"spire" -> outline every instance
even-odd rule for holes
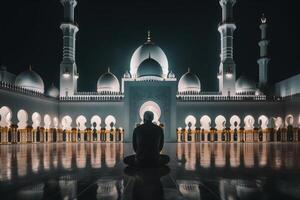
[[[108,73],[110,73],[110,67],[108,67],[107,71],[108,69]]]
[[[234,20],[233,12],[234,10],[234,6],[237,0],[219,0],[222,11],[222,19],[220,24],[218,30],[221,36],[220,40],[221,45],[220,62],[218,77],[219,81],[219,91],[225,96],[236,95],[235,81],[236,83],[236,66],[234,60],[234,33],[236,26]]]
[[[190,67],[188,67],[188,73],[192,72],[191,71]]]
[[[151,42],[151,31],[149,29],[147,32],[147,42]]]
[[[270,42],[267,37],[267,29],[268,25],[267,23],[267,19],[264,14],[262,14],[260,27],[261,33],[261,39],[258,44],[260,48],[260,57],[257,62],[258,62],[259,68],[259,86],[260,90],[264,92],[267,88],[268,84],[268,80],[269,64],[270,59],[268,56],[268,50],[269,42]]]
[[[263,24],[267,23],[267,18],[266,18],[264,13],[263,12],[261,19],[261,23]]]
[[[151,59],[151,52],[149,52],[149,58],[147,59]]]
[[[29,71],[32,71],[32,65],[30,63],[29,67]]]

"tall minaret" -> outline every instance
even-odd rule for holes
[[[220,56],[221,60],[218,77],[219,81],[219,91],[224,95],[228,96],[236,94],[235,86],[236,76],[236,67],[235,63],[233,59],[233,36],[236,26],[233,20],[233,8],[237,0],[220,0],[220,4],[222,8],[222,20],[218,28],[221,35],[221,52]]]
[[[60,67],[60,97],[73,96],[77,89],[77,82],[78,76],[76,63],[75,58],[75,47],[76,33],[79,31],[78,27],[75,23],[74,18],[74,9],[77,4],[77,0],[61,0],[61,2],[64,7],[64,20],[60,27],[63,33],[63,58]]]
[[[267,38],[267,20],[264,15],[263,15],[261,19],[261,23],[260,27],[261,31],[261,40],[258,44],[260,48],[260,57],[257,62],[258,62],[259,68],[259,88],[263,91],[265,90],[268,82],[268,64],[270,60],[268,57],[268,49],[269,41]]]

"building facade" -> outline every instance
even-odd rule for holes
[[[43,79],[30,68],[26,71],[16,75],[9,72],[3,66],[0,72],[0,144],[15,143],[48,142],[81,142],[85,141],[106,142],[130,142],[134,128],[143,122],[143,113],[151,110],[154,114],[154,122],[164,128],[165,141],[172,142],[245,142],[291,141],[300,141],[300,114],[299,85],[300,79],[299,75],[272,85],[268,83],[269,62],[267,28],[267,19],[263,16],[261,20],[260,58],[258,58],[259,80],[255,81],[245,76],[236,77],[236,64],[234,60],[234,51],[233,44],[235,25],[233,17],[233,10],[236,0],[220,0],[220,5],[222,9],[222,19],[218,29],[221,36],[221,46],[219,71],[217,75],[219,82],[219,91],[202,92],[200,78],[189,69],[178,79],[169,68],[167,55],[157,44],[152,41],[150,30],[144,44],[137,48],[132,56],[129,69],[120,80],[115,76],[110,69],[99,77],[97,84],[97,91],[86,92],[77,90],[77,83],[79,76],[77,69],[75,52],[76,34],[79,30],[75,20],[74,11],[77,4],[77,0],[61,0],[64,10],[64,19],[60,27],[63,33],[63,54],[60,66],[60,88],[53,86],[45,90]]]

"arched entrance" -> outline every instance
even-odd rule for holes
[[[154,113],[154,116],[153,123],[156,123],[157,125],[161,124],[159,120],[161,116],[161,110],[158,104],[153,101],[148,101],[146,102],[140,107],[139,114],[141,121],[142,124],[143,122],[143,118],[144,114],[146,111],[150,111]]]

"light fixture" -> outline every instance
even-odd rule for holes
[[[226,70],[225,75],[227,79],[231,79],[233,76],[233,72],[232,67],[230,67]]]
[[[74,77],[76,78],[74,79],[78,79],[79,77],[79,73],[75,73]]]
[[[233,76],[233,74],[229,72],[228,72],[225,74],[226,78],[231,79]]]
[[[69,78],[71,75],[67,68],[66,68],[63,73],[63,77],[65,78]]]

